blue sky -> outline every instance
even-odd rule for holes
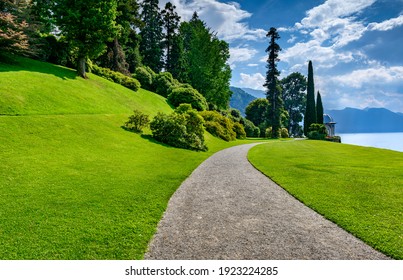
[[[278,42],[282,49],[279,56],[281,61],[278,65],[282,78],[293,72],[299,72],[307,76],[307,65],[309,60],[313,61],[315,80],[315,89],[321,92],[325,109],[341,109],[347,107],[361,108],[372,107],[384,107],[396,112],[403,112],[403,0],[313,0],[309,1],[293,0],[264,0],[260,1],[242,0],[231,1],[217,0],[171,0],[183,20],[189,20],[195,10],[220,39],[226,40],[230,45],[232,76],[231,85],[264,90],[263,85],[266,72],[266,49],[268,45],[266,34],[270,27],[277,27],[281,38]],[[161,8],[168,1],[160,0]]]

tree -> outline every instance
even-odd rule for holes
[[[268,121],[272,128],[272,138],[279,138],[280,136],[278,132],[281,127],[281,115],[283,108],[283,103],[281,95],[281,89],[278,78],[281,73],[277,70],[278,54],[281,49],[279,45],[276,42],[280,37],[275,27],[271,27],[269,31],[266,36],[270,38],[270,43],[266,51],[269,55],[268,54],[267,66],[268,70],[266,76],[266,81],[264,85],[267,89],[266,95],[270,105],[269,117]]]
[[[177,52],[179,50],[174,50],[174,48],[180,48],[176,41],[178,36],[177,32],[179,27],[180,17],[175,11],[176,6],[169,2],[165,4],[165,9],[161,13],[164,27],[165,31],[164,46],[166,51],[165,70],[172,73],[176,67],[175,62],[176,62],[173,56],[173,52]]]
[[[289,135],[297,136],[301,135],[302,128],[299,123],[303,120],[303,116],[306,106],[306,90],[307,84],[306,77],[296,71],[288,76],[281,80],[282,92],[282,97],[284,104],[284,108],[288,113],[289,117],[289,121],[288,126]]]
[[[317,122],[317,118],[315,102],[315,96],[314,83],[313,70],[312,61],[309,61],[308,68],[308,74],[307,95],[307,101],[305,113],[304,118],[304,133],[306,137],[308,134],[310,125]]]
[[[249,120],[256,126],[258,126],[267,121],[268,116],[269,112],[269,103],[267,99],[263,98],[259,98],[252,101],[245,109],[246,117]]]
[[[161,71],[163,67],[163,38],[162,21],[160,11],[158,5],[159,0],[144,0],[142,3],[142,9],[141,18],[144,23],[140,30],[141,39],[140,48],[140,52],[143,59],[143,63],[157,73]]]
[[[110,41],[115,35],[117,30],[115,24],[117,0],[89,0],[85,1],[65,0],[60,0],[56,6],[55,11],[57,18],[57,23],[63,34],[76,52],[77,56],[77,68],[79,76],[86,78],[86,62],[88,58],[90,59],[98,57],[105,47],[105,42]]]
[[[112,41],[107,43],[107,50],[97,61],[102,66],[127,75],[129,74],[129,65],[127,57],[128,57],[131,64],[134,64],[133,71],[141,63],[135,60],[139,60],[137,54],[139,53],[138,49],[139,45],[136,35],[135,27],[140,25],[139,13],[139,6],[136,0],[118,0],[116,17],[115,22],[116,20],[117,31]]]
[[[321,124],[323,124],[324,119],[323,118],[324,111],[322,101],[320,92],[318,90],[317,95],[316,110],[317,114],[317,118],[316,123]]]
[[[22,23],[17,22],[17,17],[7,12],[0,12],[0,52],[10,53],[17,54],[22,54],[27,53],[28,49],[29,49],[28,38],[24,31],[28,24],[24,21],[20,22]]]
[[[180,82],[189,83],[205,97],[210,106],[222,109],[227,109],[228,107],[231,94],[229,87],[229,83],[231,76],[231,70],[227,62],[229,58],[229,45],[224,41],[218,39],[215,34],[211,32],[204,22],[199,19],[196,12],[189,22],[183,22],[180,27],[180,34],[183,39],[184,59],[184,67],[187,71],[181,77],[187,79]]]

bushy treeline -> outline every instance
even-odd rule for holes
[[[227,62],[229,58],[229,47],[226,42],[218,39],[216,35],[195,13],[189,22],[181,21],[176,11],[176,7],[169,2],[161,11],[156,0],[89,0],[85,1],[65,0],[47,0],[25,1],[2,0],[0,4],[0,52],[10,52],[29,55],[41,60],[76,68],[79,75],[85,78],[88,70],[88,60],[100,67],[107,68],[130,77],[135,74],[144,88],[154,85],[160,94],[168,97],[166,84],[174,79],[183,84],[190,84],[194,90],[192,95],[197,95],[196,91],[205,98],[210,108],[227,110],[230,96],[229,83],[231,76],[231,71]],[[151,70],[155,73],[170,73],[157,76],[151,84],[147,73],[140,73],[139,67]],[[182,96],[185,89],[189,91],[189,87],[183,87],[175,93]]]

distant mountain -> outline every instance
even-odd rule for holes
[[[367,108],[362,110],[351,108],[346,108],[342,110],[326,110],[325,113],[330,115],[336,123],[336,133],[362,133],[403,132],[403,114],[399,113],[395,113],[384,108]]]
[[[248,88],[241,88],[242,90],[251,95],[257,98],[266,98],[266,94],[265,91],[261,90],[257,90]]]
[[[230,88],[230,89],[233,93],[230,100],[230,107],[233,108],[237,109],[241,112],[242,116],[245,116],[245,109],[249,103],[255,99],[257,98],[247,93],[243,90],[241,88],[231,87]]]

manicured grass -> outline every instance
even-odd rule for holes
[[[260,170],[305,204],[310,207],[380,251],[396,259],[403,259],[403,153],[386,150],[309,140],[303,141],[275,142],[255,147],[249,152],[249,160]]]
[[[0,259],[141,259],[172,194],[199,164],[216,151],[234,145],[251,142],[247,140],[227,143],[206,134],[209,152],[197,152],[169,147],[153,141],[151,137],[128,132],[121,128],[134,108],[153,115],[159,111],[166,112],[172,111],[165,99],[153,93],[142,90],[134,92],[92,75],[89,80],[78,79],[72,70],[26,59],[18,59],[18,65],[0,65],[0,197]]]

